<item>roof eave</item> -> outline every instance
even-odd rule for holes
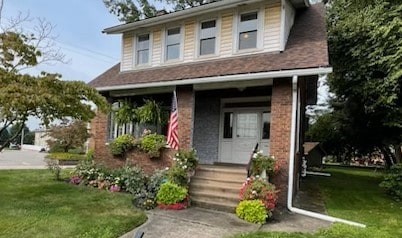
[[[305,8],[306,8],[310,6],[310,4],[308,0],[290,0],[290,1],[294,8],[295,7],[296,9]]]
[[[199,84],[203,84],[221,82],[231,82],[263,79],[270,78],[274,78],[291,77],[295,75],[302,76],[327,74],[332,73],[333,69],[329,66],[323,66],[321,67],[317,67],[301,69],[277,70],[273,71],[254,73],[247,73],[234,75],[218,76],[205,77],[179,80],[162,81],[146,83],[130,84],[109,86],[105,86],[95,87],[97,91],[101,92],[117,90],[137,89],[142,88],[164,87],[193,84],[194,85]]]
[[[216,11],[227,9],[239,5],[245,5],[257,2],[261,2],[261,0],[224,0],[212,3],[203,5],[198,7],[195,7],[184,10],[174,12],[160,16],[150,18],[135,22],[124,24],[119,25],[107,28],[106,28],[101,32],[108,34],[118,34],[133,30],[140,28],[150,27],[156,25],[181,20],[185,18],[201,15],[211,12]]]

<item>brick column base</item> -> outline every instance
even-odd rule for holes
[[[178,130],[179,144],[179,148],[188,149],[192,147],[193,127],[194,93],[193,89],[190,85],[190,87],[178,87],[176,91],[177,92],[178,114]]]
[[[288,173],[290,145],[291,116],[292,98],[292,86],[290,78],[283,78],[281,79],[274,79],[272,89],[271,112],[270,142],[270,154],[274,156],[280,164],[280,171],[272,180],[279,192],[278,206],[286,206],[287,201],[288,179]]]

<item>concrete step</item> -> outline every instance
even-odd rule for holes
[[[196,177],[208,178],[210,179],[226,181],[237,181],[241,182],[245,181],[245,180],[247,176],[247,172],[245,169],[239,168],[235,168],[219,166],[214,167],[206,166],[201,166],[197,169],[196,173]]]
[[[217,186],[225,188],[232,188],[237,189],[239,190],[244,182],[246,181],[246,179],[237,181],[235,180],[229,180],[219,179],[209,178],[203,177],[195,176],[191,178],[191,184],[199,185],[212,186]]]
[[[238,196],[238,194],[226,193],[216,193],[212,191],[196,191],[194,190],[190,192],[190,196],[194,198],[201,198],[205,201],[211,201],[227,203],[232,203],[237,204],[239,199]]]
[[[194,177],[192,177],[189,191],[191,200],[194,205],[212,209],[234,212],[239,200],[238,197],[239,192],[242,185],[246,179],[247,172],[246,171],[245,166],[234,166],[212,165],[202,165],[198,167]]]
[[[191,205],[192,205],[205,208],[208,209],[223,211],[233,213],[235,213],[235,209],[237,205],[237,202],[235,205],[233,202],[233,204],[225,202],[225,203],[214,201],[207,201],[207,202],[203,199],[195,198],[191,198]]]

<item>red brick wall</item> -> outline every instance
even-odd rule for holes
[[[193,114],[194,106],[193,108],[194,102],[194,92],[192,87],[178,87],[176,91],[177,92],[178,108],[178,125],[179,147],[182,148],[187,148],[187,149],[192,147],[193,127],[193,118],[194,112]]]
[[[94,159],[97,163],[101,163],[109,167],[115,168],[123,166],[127,163],[133,165],[139,166],[147,173],[152,173],[156,169],[163,169],[171,166],[171,157],[172,152],[169,150],[163,150],[161,154],[161,158],[157,159],[150,159],[148,155],[143,152],[138,150],[134,150],[128,153],[124,158],[114,157],[110,152],[108,147],[106,143],[108,143],[107,138],[108,118],[106,114],[98,113],[96,117],[92,120],[91,125],[91,132],[92,138],[91,149],[94,149]]]
[[[291,122],[292,91],[291,78],[286,79],[274,79],[272,88],[271,111],[270,143],[270,154],[274,156],[280,163],[280,172],[272,179],[277,189],[280,190],[278,204],[284,206],[285,206],[287,201],[288,175],[288,167],[290,138]]]

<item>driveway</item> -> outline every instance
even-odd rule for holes
[[[29,150],[3,150],[0,154],[0,169],[42,169],[46,168],[47,164],[44,160],[46,153],[41,153],[37,151]]]

